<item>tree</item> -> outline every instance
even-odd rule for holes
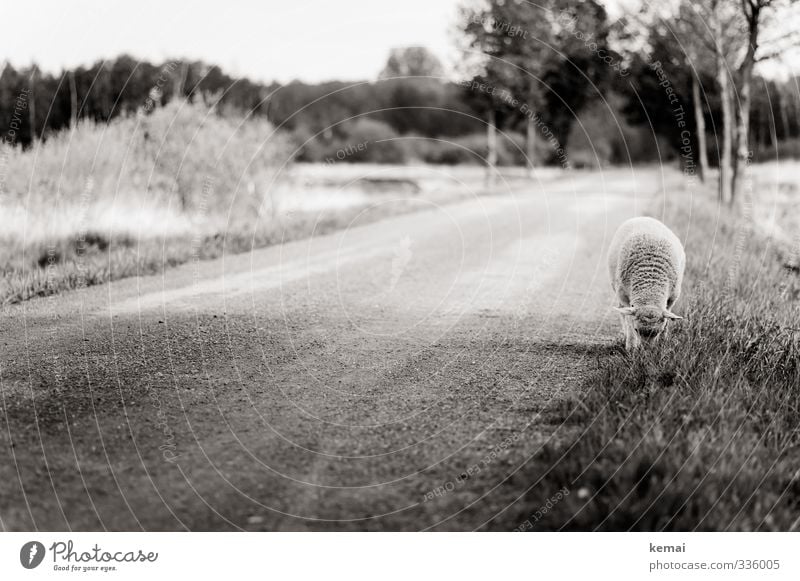
[[[485,86],[485,95],[477,100],[486,102],[488,151],[490,166],[496,158],[496,129],[498,122],[498,111],[507,108],[510,102],[515,110],[523,109],[522,105],[513,106],[515,101],[522,101],[526,114],[526,154],[528,166],[532,170],[534,165],[536,132],[534,115],[540,111],[542,104],[542,77],[547,46],[551,36],[553,19],[548,8],[515,1],[503,2],[494,2],[472,9],[465,9],[462,14],[463,28],[467,38],[469,48],[484,56],[478,64],[479,72],[473,79],[472,85]]]
[[[611,70],[599,57],[607,47],[608,29],[606,11],[597,1],[549,0],[536,4],[519,0],[507,0],[462,10],[462,25],[468,50],[465,60],[476,61],[473,66],[477,71],[472,80],[482,81],[493,89],[492,99],[483,99],[495,105],[487,108],[489,139],[493,142],[494,120],[502,116],[513,122],[520,122],[525,126],[527,163],[530,170],[541,161],[536,159],[536,146],[544,113],[558,111],[565,122],[559,132],[565,138],[576,111],[582,106],[587,97]],[[510,101],[513,109],[506,115],[500,114]],[[548,133],[555,133],[551,127],[553,120],[548,118]]]
[[[180,62],[179,72],[173,76],[172,100],[180,100],[184,98],[184,90],[189,71],[189,63],[184,60]]]
[[[613,26],[608,22],[607,13],[601,4],[593,1],[575,2],[570,0],[554,2],[553,10],[554,21],[551,26],[552,46],[543,65],[543,84],[546,88],[542,113],[546,117],[553,133],[560,136],[559,140],[564,147],[568,146],[570,130],[580,112],[592,102],[611,93],[613,78],[620,79],[622,57],[609,46]],[[606,102],[603,114],[612,115],[613,106]]]
[[[720,201],[730,203],[733,198],[733,142],[735,119],[733,106],[734,84],[731,73],[743,49],[743,42],[739,33],[742,22],[734,0],[701,0],[682,3],[678,11],[676,33],[693,67],[692,92],[698,137],[699,163],[702,172],[707,168],[707,162],[703,157],[705,153],[705,125],[700,102],[700,80],[698,73],[702,70],[713,70],[720,98],[722,122],[721,127],[722,137],[717,142],[719,172],[718,197]]]
[[[763,22],[767,14],[776,10],[780,4],[788,5],[795,1],[791,0],[781,3],[776,0],[740,0],[741,13],[744,17],[747,40],[745,53],[738,70],[739,105],[737,109],[736,152],[731,203],[738,203],[741,197],[746,170],[751,158],[749,142],[750,118],[753,72],[756,63],[780,55],[786,47],[785,43],[775,42],[769,51],[760,51],[760,45]],[[797,41],[796,31],[792,31],[789,36],[793,43]]]
[[[78,113],[78,101],[77,88],[75,78],[75,70],[68,71],[70,94],[70,127],[73,131],[77,127]]]
[[[35,101],[37,94],[37,80],[40,75],[38,66],[32,65],[29,77],[30,93],[29,92],[30,98],[28,104],[29,121],[31,140],[31,144],[35,146],[37,140],[36,123],[36,106]]]
[[[719,199],[723,202],[733,203],[734,196],[733,189],[734,172],[732,162],[733,150],[733,139],[735,119],[733,109],[733,97],[731,75],[731,56],[735,54],[739,45],[738,26],[738,16],[733,9],[732,2],[725,0],[710,0],[708,15],[712,27],[717,77],[722,108],[722,130],[723,134],[721,146],[719,180]]]
[[[740,33],[743,22],[735,0],[676,0],[662,4],[653,4],[642,11],[643,18],[633,17],[633,24],[638,27],[637,41],[646,37],[647,47],[644,51],[649,67],[656,62],[663,64],[665,79],[677,92],[677,98],[682,102],[687,99],[686,109],[692,111],[697,148],[694,158],[701,176],[705,177],[708,167],[704,104],[708,105],[712,121],[717,120],[712,109],[712,101],[718,96],[721,123],[713,125],[716,137],[715,147],[719,169],[718,198],[727,202],[732,199],[733,163],[733,141],[735,114],[733,106],[734,86],[733,72],[745,46]],[[658,112],[648,109],[647,116],[668,123],[666,129],[673,129],[667,134],[674,134],[674,120],[664,119]],[[703,78],[714,77],[716,86],[703,86]],[[641,65],[633,78],[641,83],[643,69]],[[633,53],[633,61],[638,60],[641,49],[637,47]]]
[[[680,153],[683,163],[687,163],[686,155],[690,153],[694,162],[698,164],[697,151],[690,147],[687,152],[686,132],[698,136],[697,121],[692,114],[694,107],[692,100],[692,77],[702,75],[707,81],[708,77],[687,62],[692,58],[686,54],[690,52],[683,43],[678,3],[671,6],[659,5],[659,12],[649,6],[638,14],[629,14],[622,22],[616,43],[625,53],[626,75],[620,78],[616,75],[614,88],[628,98],[623,110],[629,123],[648,126],[653,137],[661,136],[667,140],[671,149],[660,148],[661,140],[653,140],[660,159],[669,159]],[[707,98],[714,88],[713,83],[705,92]]]
[[[443,68],[439,59],[429,50],[425,47],[413,46],[392,49],[386,64],[379,76],[380,79],[384,79],[400,77],[441,77],[443,73]]]
[[[708,37],[708,25],[696,3],[688,0],[682,0],[678,8],[674,33],[680,45],[684,47],[684,56],[686,65],[691,71],[690,79],[697,148],[698,175],[701,181],[706,181],[709,168],[704,105],[702,93],[702,76],[707,73],[717,76],[725,69],[720,67],[720,57],[724,56],[718,50],[718,43],[713,40],[721,33],[716,29],[713,39]],[[724,99],[730,99],[726,92],[727,84],[721,79],[721,91],[725,94]],[[725,151],[730,152],[730,139],[727,146],[722,146]]]

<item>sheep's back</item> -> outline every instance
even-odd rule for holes
[[[681,243],[672,231],[659,221],[652,218],[641,217],[629,220],[622,224],[613,238],[609,252],[609,272],[614,290],[625,289],[628,295],[646,296],[654,300],[662,297],[664,292],[668,297],[681,284],[685,259]]]

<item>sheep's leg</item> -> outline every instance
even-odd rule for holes
[[[673,285],[670,290],[669,295],[667,299],[667,309],[671,310],[675,303],[680,297],[681,291],[680,285]]]
[[[626,349],[628,347],[629,339],[628,326],[626,318],[627,317],[623,315],[619,315],[622,326],[622,329],[625,340],[626,345]]]
[[[631,351],[636,345],[636,332],[634,328],[633,323],[630,316],[624,315],[620,315],[625,339],[626,350]]]
[[[629,316],[624,315],[620,315],[625,341],[626,350],[631,351],[634,345],[635,337],[634,339],[635,331]],[[626,296],[624,292],[617,293],[618,305],[621,309],[630,306],[629,298]]]
[[[634,327],[633,321],[628,321],[628,334],[626,340],[626,348],[629,352],[638,349],[641,345],[641,341],[637,332]]]
[[[633,322],[629,316],[623,316],[623,325],[625,333],[626,346],[626,350],[630,352],[637,348],[639,345],[638,340],[638,336],[634,328]]]
[[[625,338],[626,351],[632,351],[640,346],[640,339],[637,332],[636,333],[634,322],[632,317],[627,315],[621,315],[621,319]],[[621,307],[628,306],[622,300],[620,305]]]

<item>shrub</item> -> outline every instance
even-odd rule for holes
[[[606,103],[598,100],[593,102],[579,113],[569,132],[566,147],[569,160],[574,167],[604,167],[614,164],[627,164],[659,160],[659,152],[663,159],[671,159],[675,157],[671,147],[665,147],[664,141],[650,132],[645,126],[630,126],[621,112],[620,99],[616,95],[610,94]]]
[[[488,157],[488,141],[486,133],[481,132],[453,138],[430,139],[426,138],[413,138],[408,155],[416,161],[433,164],[452,165],[464,164],[483,165]],[[498,133],[498,166],[516,166],[525,164],[524,147],[525,140],[523,135],[511,132]]]
[[[481,157],[485,157],[485,142],[481,142],[479,136],[474,143],[469,143],[469,137],[451,140],[446,139],[438,140],[420,140],[418,154],[422,162],[433,164],[449,165],[470,164],[481,164],[485,163]]]
[[[273,127],[263,118],[221,115],[199,104],[174,102],[147,115],[130,115],[102,125],[83,120],[74,130],[54,134],[32,151],[9,148],[0,151],[8,163],[0,206],[4,222],[0,237],[3,241],[0,263],[4,275],[2,297],[13,301],[139,273],[145,273],[190,259],[193,249],[191,240],[224,230],[230,217],[245,216],[252,223],[258,221],[263,198],[273,174],[291,152],[285,137],[273,134]]]
[[[195,210],[204,196],[211,193],[206,185],[213,184],[213,193],[205,202],[226,207],[241,186],[251,190],[254,184],[265,184],[275,167],[281,164],[290,150],[287,142],[281,135],[273,134],[273,128],[265,119],[218,115],[200,104],[173,102],[146,115],[132,115],[103,124],[81,121],[75,131],[65,131],[54,134],[34,152],[23,152],[18,148],[7,150],[10,170],[7,177],[6,190],[12,199],[25,199],[36,207],[47,208],[59,203],[86,205],[102,199],[143,200],[177,206],[184,210]]]
[[[754,151],[754,161],[758,162],[762,162],[774,161],[782,159],[800,159],[800,138],[792,138],[779,141],[777,146],[767,146],[759,144]]]
[[[297,159],[304,162],[347,163],[361,162],[384,163],[405,163],[409,158],[407,149],[398,139],[398,133],[386,123],[364,117],[346,121],[327,130],[318,135],[313,135],[306,127],[300,127],[293,132],[292,140],[300,149]]]

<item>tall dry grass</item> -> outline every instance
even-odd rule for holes
[[[174,102],[147,115],[129,116],[104,125],[83,121],[74,130],[55,134],[34,149],[8,148],[1,153],[8,159],[0,201],[0,266],[3,275],[0,300],[7,303],[131,275],[149,273],[189,260],[193,253],[212,256],[222,252],[227,241],[235,252],[241,245],[264,243],[280,236],[281,221],[272,214],[268,199],[271,181],[293,150],[265,119],[218,114],[202,104]]]

